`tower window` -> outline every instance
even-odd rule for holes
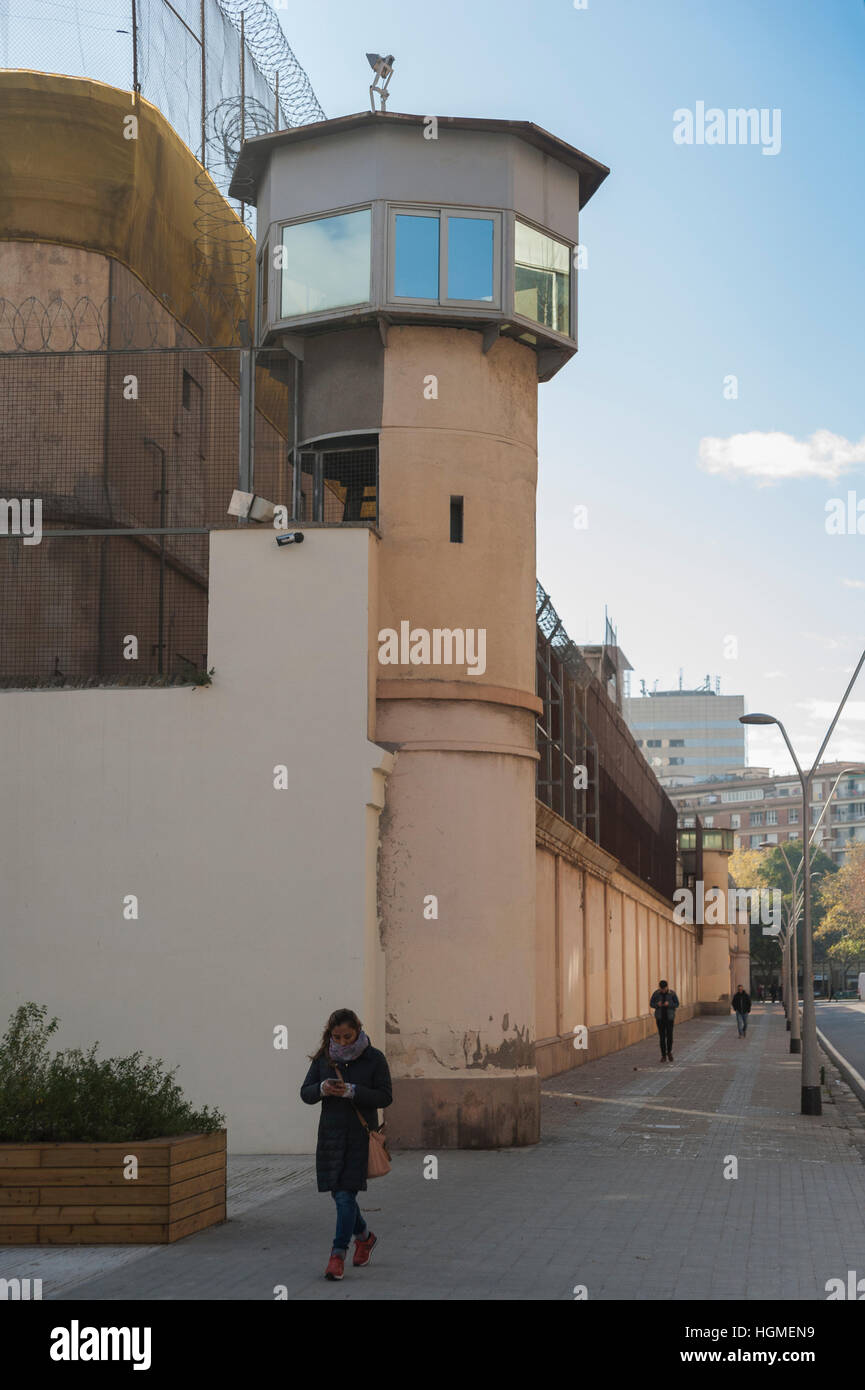
[[[515,224],[515,312],[564,335],[570,334],[570,251],[567,245],[517,220]]]
[[[490,218],[450,215],[448,219],[448,282],[447,297],[451,300],[492,302],[494,297],[494,221]]]
[[[394,296],[439,301],[439,249],[440,219],[438,214],[427,216],[400,213],[395,216]]]
[[[462,496],[450,496],[450,541],[456,543],[463,543],[463,506],[464,500]]]
[[[389,296],[392,301],[409,301],[420,304],[492,305],[498,307],[501,302],[502,213],[465,209],[391,208],[389,226]]]
[[[331,309],[369,301],[371,289],[371,209],[365,209],[306,221],[282,227],[282,243],[285,259],[282,275],[281,313],[283,318],[323,312]]]

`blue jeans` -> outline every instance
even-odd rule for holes
[[[736,1010],[736,1017],[738,1032],[740,1036],[745,1034],[747,1026],[747,1014]]]
[[[347,1252],[352,1234],[360,1238],[367,1230],[366,1223],[361,1213],[356,1199],[358,1193],[348,1190],[333,1190],[331,1194],[337,1206],[337,1221],[333,1247],[334,1251]]]

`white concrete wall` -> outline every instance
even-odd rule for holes
[[[373,916],[376,837],[369,828],[390,756],[367,740],[369,553],[379,542],[366,530],[309,530],[303,545],[279,548],[267,527],[211,534],[209,665],[216,668],[210,688],[0,691],[2,933],[0,937],[0,1032],[13,1009],[26,999],[43,1003],[62,1020],[59,1046],[101,1044],[102,1056],[141,1051],[180,1066],[178,1079],[191,1103],[216,1105],[227,1114],[229,1148],[242,1152],[310,1152],[319,1112],[302,1104],[297,1091],[330,1010],[344,1005],[360,1011],[375,1043],[384,1046],[383,964]],[[274,790],[273,768],[282,763],[289,768],[290,791]],[[123,898],[138,895],[139,920],[123,920]],[[288,1028],[288,1051],[274,1050],[273,1029],[283,1023]]]

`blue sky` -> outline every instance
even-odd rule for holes
[[[865,174],[865,4],[858,0],[591,0],[579,11],[570,0],[439,0],[431,7],[386,0],[323,0],[315,6],[288,0],[277,15],[330,118],[368,106],[368,49],[396,54],[390,109],[430,114],[530,119],[610,166],[612,173],[583,213],[582,238],[590,261],[580,277],[580,354],[556,379],[540,388],[539,575],[576,641],[599,640],[606,603],[635,673],[662,688],[720,675],[722,694],[744,693],[748,708],[779,715],[804,759],[816,751],[865,642],[865,534],[829,535],[825,502],[854,492],[865,508],[865,391],[863,385]],[[676,145],[673,112],[705,107],[781,110],[781,151],[765,156],[759,145]],[[86,0],[93,33],[72,40],[51,0],[10,0],[13,18],[57,16],[56,39],[71,56],[44,66],[77,72],[76,43],[89,64],[115,44],[116,0]],[[865,673],[828,751],[836,757],[865,759]],[[786,754],[777,732],[757,730],[750,735],[750,762],[787,770]],[[577,505],[588,506],[588,530],[572,526]],[[738,398],[724,399],[724,380],[737,377]]]
[[[481,0],[425,6],[334,0],[312,7],[290,2],[279,18],[329,117],[368,105],[366,50],[395,53],[391,110],[532,120],[610,166],[612,173],[583,213],[582,236],[589,262],[580,283],[580,354],[554,381],[540,387],[540,475],[538,501],[538,572],[575,640],[599,640],[606,602],[635,674],[663,688],[721,675],[721,690],[782,717],[802,758],[814,755],[865,643],[865,535],[827,535],[825,501],[854,491],[865,501],[864,462],[834,476],[793,476],[771,484],[743,468],[748,459],[776,458],[782,471],[815,452],[758,438],[748,450],[710,447],[710,455],[734,461],[715,475],[699,468],[701,440],[778,433],[804,443],[820,430],[855,444],[865,437],[863,246],[865,242],[865,115],[865,6],[858,0],[653,0],[588,0],[588,10],[575,10],[571,0]],[[708,107],[781,109],[781,149],[774,157],[751,145],[675,145],[673,111]],[[865,672],[828,752],[842,758],[865,758]],[[778,733],[756,729],[750,736],[750,762],[785,769],[790,765]],[[588,506],[588,530],[574,530],[573,507]],[[830,444],[828,468],[843,467],[844,446]],[[724,377],[738,377],[738,399],[724,399]]]

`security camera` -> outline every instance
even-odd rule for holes
[[[294,543],[301,543],[304,539],[304,533],[301,531],[295,531],[278,534],[275,539],[278,546],[285,546]]]

